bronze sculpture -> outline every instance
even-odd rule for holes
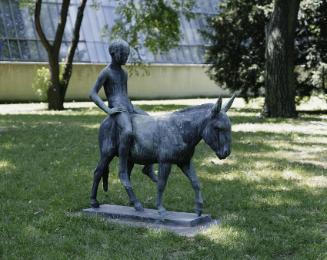
[[[233,103],[235,94],[222,109],[222,101],[220,97],[216,104],[206,104],[192,107],[160,117],[152,117],[139,110],[135,110],[127,96],[127,75],[115,69],[115,65],[105,69],[100,75],[90,95],[91,99],[102,109],[109,114],[101,124],[99,132],[100,160],[94,173],[93,184],[91,194],[91,207],[98,207],[97,194],[98,185],[102,176],[104,183],[104,189],[107,190],[108,165],[116,155],[120,158],[120,179],[126,190],[131,204],[133,204],[136,210],[143,211],[143,206],[134,194],[130,181],[131,172],[135,163],[139,164],[148,165],[146,173],[155,181],[151,164],[159,163],[159,173],[157,187],[157,207],[160,214],[164,215],[165,211],[162,202],[162,197],[171,168],[171,164],[176,164],[183,172],[190,181],[195,192],[195,210],[199,217],[202,213],[203,201],[200,189],[200,185],[191,161],[196,145],[203,139],[215,152],[220,159],[224,159],[230,154],[231,138],[231,123],[226,113]],[[121,65],[127,61],[128,54],[125,43],[118,43],[124,51],[119,48],[115,49],[121,54],[111,53],[113,61]],[[97,93],[103,84],[109,101],[109,108],[107,108]],[[116,87],[114,91],[112,85]]]

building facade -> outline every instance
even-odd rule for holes
[[[129,81],[130,96],[134,98],[166,98],[204,96],[212,96],[225,93],[206,76],[206,66],[204,60],[205,47],[208,43],[201,36],[198,30],[206,28],[206,16],[217,14],[218,0],[197,0],[193,10],[196,18],[188,20],[182,15],[180,15],[182,37],[177,47],[166,53],[153,54],[145,48],[141,48],[139,52],[144,62],[150,64],[148,70],[149,76],[141,75],[131,77]],[[31,87],[37,69],[46,65],[47,55],[37,35],[34,25],[33,16],[27,8],[22,8],[17,0],[0,0],[0,101],[21,100],[35,100],[36,98]],[[110,60],[108,49],[110,31],[119,15],[116,11],[117,4],[115,0],[97,0],[97,8],[93,6],[94,2],[89,0],[86,8],[80,34],[80,39],[74,59],[74,67],[72,80],[67,93],[67,99],[73,99],[82,100],[87,98],[87,93],[96,78],[98,73]],[[42,25],[49,40],[53,39],[61,2],[60,0],[43,1],[41,16]],[[73,25],[76,17],[79,0],[71,0],[63,41],[60,53],[61,58],[65,58],[70,42]]]

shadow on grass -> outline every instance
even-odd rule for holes
[[[233,134],[233,154],[222,166],[206,162],[207,158],[214,157],[214,153],[202,142],[197,148],[194,161],[202,186],[206,212],[221,220],[222,224],[205,234],[186,239],[167,232],[161,232],[140,228],[121,227],[98,218],[93,219],[69,214],[89,206],[89,194],[92,182],[92,173],[98,159],[97,128],[84,128],[85,124],[99,124],[103,116],[67,116],[5,116],[0,119],[0,125],[10,131],[0,132],[0,151],[1,236],[0,251],[5,257],[42,256],[53,258],[76,257],[91,257],[121,259],[127,258],[142,259],[192,259],[206,258],[211,259],[234,258],[318,258],[324,255],[324,238],[320,228],[326,219],[326,190],[318,187],[313,188],[303,185],[297,181],[284,179],[278,172],[285,169],[294,170],[299,168],[310,176],[320,173],[322,169],[315,165],[294,163],[282,158],[266,155],[279,149],[264,140],[295,142],[291,134],[251,133],[245,132]],[[175,166],[165,192],[165,205],[168,210],[185,211],[192,211],[194,203],[193,191],[189,182]],[[110,166],[110,180],[109,193],[104,193],[99,187],[99,200],[103,203],[109,203],[127,205],[127,196],[117,176],[117,159]],[[155,208],[156,186],[142,174],[138,165],[133,173],[132,180],[137,195],[146,207]],[[252,116],[245,119],[254,120]]]

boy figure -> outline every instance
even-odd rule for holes
[[[130,184],[128,174],[128,158],[133,136],[131,118],[130,112],[131,113],[147,114],[144,111],[135,110],[128,96],[127,89],[127,73],[123,70],[121,66],[126,64],[130,51],[128,43],[122,40],[114,40],[109,47],[109,52],[112,58],[112,62],[105,68],[101,71],[95,84],[91,90],[89,96],[92,101],[94,101],[97,106],[109,115],[115,115],[115,120],[120,130],[119,150],[120,176],[127,191],[130,189]],[[156,177],[153,174],[153,170],[151,164],[144,167],[143,172],[155,181]],[[103,86],[109,104],[109,108],[105,104],[98,94],[98,93],[102,86]],[[108,184],[104,177],[104,183]]]

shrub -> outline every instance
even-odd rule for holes
[[[32,87],[34,91],[41,101],[47,101],[47,92],[49,87],[50,81],[50,72],[48,68],[45,67],[39,68],[36,73],[36,74]]]

